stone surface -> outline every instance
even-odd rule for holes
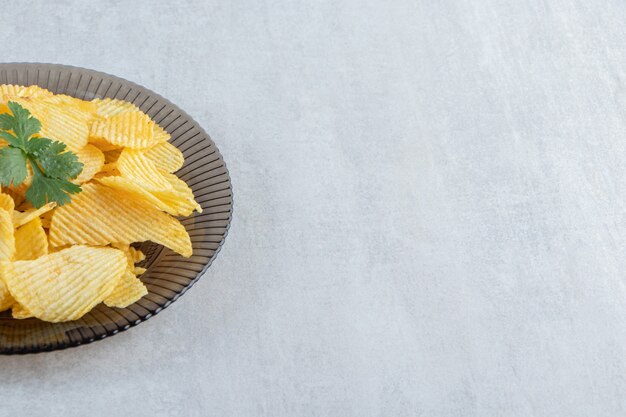
[[[222,150],[231,171],[235,193],[235,219],[225,247],[208,273],[190,292],[158,316],[125,333],[85,347],[47,354],[0,358],[0,416],[429,416],[625,416],[626,406],[626,2],[534,1],[237,1],[145,1],[17,1],[3,8],[2,60],[56,62],[103,70],[145,85],[176,102],[204,126]]]

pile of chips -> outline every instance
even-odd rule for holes
[[[33,208],[24,197],[30,181],[0,190],[0,311],[11,309],[12,317],[21,319],[32,317],[51,322],[77,320],[101,302],[111,307],[123,308],[135,302],[148,292],[138,276],[146,271],[135,264],[144,260],[144,255],[130,244],[137,242],[152,241],[167,247],[185,257],[193,255],[189,234],[175,216],[189,216],[195,211],[202,212],[190,188],[174,174],[184,164],[183,154],[169,142],[170,135],[133,104],[116,99],[98,99],[87,101],[64,95],[57,95],[36,86],[0,85],[0,113],[10,113],[6,105],[10,100],[19,103],[41,122],[41,136],[65,143],[84,165],[83,171],[73,182],[81,186],[82,192],[72,195],[71,202],[60,207],[50,203],[40,208]],[[0,138],[0,148],[8,145]]]

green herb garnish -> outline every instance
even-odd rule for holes
[[[83,168],[83,164],[79,162],[76,154],[66,150],[66,144],[46,138],[34,137],[41,129],[41,123],[31,115],[29,111],[16,102],[9,102],[8,106],[13,114],[4,113],[0,115],[0,137],[8,142],[10,146],[0,149],[0,182],[1,186],[20,185],[25,181],[28,175],[27,164],[30,164],[33,174],[32,182],[24,197],[37,209],[49,202],[55,202],[60,206],[71,201],[70,194],[80,193],[81,188],[69,181],[78,177]]]

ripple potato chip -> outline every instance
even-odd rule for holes
[[[31,208],[23,212],[15,211],[13,217],[14,227],[18,228],[19,227],[29,222],[35,218],[37,218],[43,215],[56,207],[56,202],[50,202],[43,206],[38,209]]]
[[[15,254],[15,244],[14,231],[11,212],[0,208],[0,261],[8,261],[12,260]],[[11,307],[14,301],[5,283],[4,278],[0,273],[0,311],[3,311]]]
[[[108,297],[116,286],[127,267],[126,257],[123,252],[113,248],[96,248],[85,246],[75,246],[31,261],[0,262],[0,273],[16,301],[35,317],[52,322],[59,322],[79,319],[96,305]]]
[[[146,148],[154,145],[166,139],[160,136],[155,137],[154,132],[155,123],[145,114],[138,111],[117,114],[108,118],[95,120],[91,125],[89,136],[103,140],[108,143],[115,146],[122,146],[132,148]]]
[[[88,144],[76,153],[80,162],[84,164],[83,170],[73,182],[77,184],[81,184],[88,181],[93,178],[96,174],[102,170],[105,162],[105,157],[103,152],[94,145]]]
[[[87,118],[84,114],[69,106],[60,106],[57,104],[44,101],[27,98],[23,98],[14,100],[30,111],[41,123],[41,128],[40,132],[41,136],[65,143],[69,149],[75,151],[81,149],[88,143],[89,131],[89,126]]]
[[[129,244],[135,242],[152,241],[163,245],[188,258],[193,254],[190,238],[184,227],[178,220],[142,201],[130,198],[122,192],[103,185],[92,183],[88,183],[83,186],[83,191],[72,198],[71,204],[65,205],[56,209],[52,219],[49,240],[54,247],[70,244],[107,245],[114,242]]]
[[[148,159],[152,161],[157,169],[163,172],[172,173],[177,171],[184,165],[184,156],[180,150],[168,142],[163,142],[142,151]]]
[[[12,197],[7,194],[1,193],[0,194],[0,209],[6,210],[7,212],[12,213],[15,208],[15,203]]]
[[[15,231],[15,260],[33,260],[48,254],[48,240],[41,221],[40,217],[36,217],[32,220],[19,228]]]
[[[134,303],[144,296],[148,293],[147,289],[143,283],[139,280],[131,270],[127,269],[122,276],[119,282],[110,295],[104,299],[104,304],[110,307],[124,308]]]

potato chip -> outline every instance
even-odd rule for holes
[[[152,161],[157,169],[164,172],[171,173],[178,171],[184,165],[184,156],[180,150],[168,142],[163,142],[142,151],[148,159]]]
[[[48,254],[48,240],[41,221],[40,217],[36,217],[32,220],[19,228],[15,231],[15,260],[33,260]]]
[[[14,319],[24,319],[33,317],[32,313],[31,313],[21,305],[19,303],[15,302],[14,303],[11,308],[11,314]]]
[[[155,123],[154,130],[154,142],[156,143],[160,143],[169,141],[171,138],[170,134],[165,131],[162,127]]]
[[[0,208],[0,261],[9,261],[13,259],[15,254],[15,244],[14,231],[11,212]],[[0,273],[0,311],[3,311],[11,307],[14,301],[5,283],[3,275]]]
[[[100,172],[100,171],[104,165],[105,158],[103,152],[96,147],[88,144],[76,153],[80,162],[84,164],[83,170],[73,182],[77,184],[81,184],[88,181],[94,177],[96,173]]]
[[[97,108],[94,103],[66,95],[61,94],[57,94],[52,96],[43,98],[43,101],[53,105],[65,107],[71,109],[73,114],[74,114],[83,121],[88,122],[95,118],[95,115]]]
[[[129,149],[124,149],[117,162],[117,167],[123,177],[135,180],[149,191],[172,189],[171,185],[160,171],[156,167],[153,161],[147,157],[148,156],[139,150]]]
[[[148,293],[147,289],[144,284],[140,281],[130,269],[127,269],[122,276],[117,285],[109,296],[103,300],[105,304],[110,307],[124,308],[134,303],[144,296]]]
[[[59,322],[77,320],[110,295],[127,268],[126,257],[121,251],[111,248],[96,248],[85,246],[74,246],[67,249],[29,261],[0,262],[0,271],[10,292],[18,303],[37,318],[52,322]]]
[[[52,217],[54,213],[54,210],[51,210],[47,212],[42,214],[40,217],[42,223],[42,227],[46,228],[44,229],[49,229],[50,227]]]
[[[134,270],[135,275],[139,276],[140,275],[144,274],[147,270],[146,268],[140,267],[134,267],[133,272]]]
[[[140,112],[139,108],[133,104],[122,100],[107,98],[103,99],[95,99],[91,101],[96,107],[95,111],[97,115],[106,118],[117,115],[122,113],[131,112]]]
[[[89,135],[94,138],[100,138],[112,145],[133,148],[146,148],[154,145],[164,139],[159,136],[155,137],[154,132],[155,123],[148,116],[141,112],[127,112],[114,115],[108,118],[94,121],[91,125]]]
[[[129,246],[129,252],[133,262],[133,264],[143,261],[146,257],[144,253],[140,250],[131,246],[130,248]]]
[[[189,258],[192,254],[192,248],[190,238],[184,227],[178,220],[156,209],[144,202],[129,198],[127,194],[103,185],[92,183],[82,185],[83,191],[72,198],[72,203],[56,209],[52,219],[49,238],[52,246],[59,246],[71,244],[107,245],[114,242],[129,244],[133,242],[141,242],[149,240],[165,246]]]
[[[108,142],[102,138],[97,137],[89,136],[88,140],[89,144],[91,144],[95,146],[99,149],[104,153],[112,151],[116,151],[116,150],[120,152],[124,148],[112,144]]]
[[[18,85],[10,85],[4,84],[0,86],[0,96],[2,101],[5,102],[9,101],[15,98],[22,98],[26,97],[33,98],[49,97],[53,96],[53,93],[47,90],[35,85],[27,86],[29,87]]]
[[[12,260],[15,254],[15,248],[14,225],[12,216],[12,212],[0,208],[0,261],[5,260]]]
[[[60,106],[37,99],[22,98],[14,100],[30,111],[41,123],[40,135],[51,139],[65,143],[70,150],[75,151],[79,150],[85,146],[88,142],[89,132],[88,121],[83,113],[69,106]]]
[[[13,217],[14,227],[18,228],[19,227],[41,216],[47,212],[55,208],[57,203],[51,202],[43,206],[38,209],[32,208],[27,210],[23,212],[15,211]]]
[[[195,210],[202,212],[201,206],[195,200],[192,192],[184,182],[172,174],[164,173],[158,170],[152,160],[148,158],[146,154],[139,150],[125,149],[121,154],[117,163],[121,176],[98,178],[99,182],[128,194],[140,200],[148,202],[163,211],[175,216],[189,216]]]
[[[1,193],[0,194],[0,209],[6,210],[7,212],[12,213],[15,208],[15,203],[12,197],[7,194]]]
[[[118,159],[120,155],[123,150],[123,148],[118,148],[110,150],[106,151],[103,151],[105,159],[105,164],[109,164],[117,162]]]

